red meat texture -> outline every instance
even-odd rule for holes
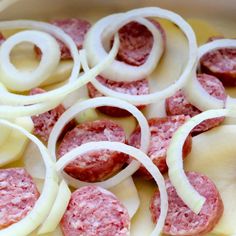
[[[167,115],[179,115],[181,114],[188,115],[191,117],[201,113],[201,111],[190,103],[188,101],[182,90],[179,90],[177,93],[170,97],[166,99],[166,109]],[[207,91],[207,93],[214,97],[223,100],[225,103],[227,96],[227,95],[224,88],[222,84],[216,77],[206,74],[198,74],[197,78],[200,83],[205,90]],[[195,135],[208,130],[217,126],[224,121],[224,117],[219,117],[221,118],[215,118],[206,120],[201,123],[192,130],[192,134]]]
[[[130,219],[127,210],[119,201],[113,194],[106,190],[99,187],[93,186],[85,186],[75,191],[72,195],[69,204],[65,213],[61,221],[61,226],[64,236],[109,236],[113,235],[118,236],[128,236],[130,227]]]
[[[121,169],[126,162],[128,158],[126,154],[121,153],[108,150],[102,150],[98,151],[92,151],[83,155],[79,156],[73,161],[67,165],[65,169],[66,173],[73,177],[83,181],[92,182],[100,181],[106,179],[114,174]],[[124,129],[117,124],[111,121],[107,120],[98,120],[96,121],[83,123],[78,125],[73,129],[65,135],[58,149],[57,153],[59,158],[61,157],[71,150],[85,143],[95,141],[113,141],[118,142],[125,143],[126,139]]]
[[[173,135],[175,131],[189,119],[189,117],[184,115],[179,115],[177,116],[173,116],[161,118],[153,118],[148,120],[150,130],[151,134],[151,138],[149,148],[147,154],[149,157],[162,173],[165,173],[168,169],[166,162],[166,157],[167,149],[169,145]],[[133,146],[137,148],[140,148],[141,131],[139,125],[131,135],[128,141],[129,145]],[[192,142],[191,135],[189,135],[184,144],[183,151],[183,157],[185,157],[191,152]],[[138,174],[142,176],[147,179],[151,179],[152,178],[148,171],[146,170],[144,166],[141,166],[139,170],[138,169]]]
[[[164,228],[162,232],[168,235],[179,236],[199,236],[204,235],[212,230],[218,222],[221,217],[223,213],[224,208],[222,200],[218,191],[216,187],[212,181],[207,177],[201,174],[193,172],[187,172],[187,176],[190,182],[193,186],[200,194],[206,198],[206,200],[199,214],[196,214],[187,207],[185,203],[181,200],[176,191],[168,179],[166,181],[166,187],[168,195],[168,200],[169,206]],[[153,222],[157,222],[160,214],[160,195],[158,190],[154,195],[151,201],[150,207],[151,215],[152,213]]]
[[[72,18],[68,19],[57,19],[50,21],[50,23],[60,28],[67,34],[72,38],[76,45],[79,50],[82,49],[83,44],[85,37],[86,34],[91,26],[91,24],[87,21],[82,19],[76,18]],[[61,54],[61,59],[64,60],[68,59],[72,59],[71,54],[69,49],[63,42],[58,39],[57,39],[60,48]],[[41,57],[41,50],[37,47],[35,47],[36,54]]]
[[[143,25],[137,22],[132,21],[124,26],[119,30],[120,45],[118,53],[116,59],[130,65],[136,66],[140,66],[145,63],[149,55],[153,45],[153,37],[150,31]],[[148,79],[144,78],[138,81],[128,82],[115,82],[108,79],[110,78],[104,78],[101,76],[96,77],[102,84],[115,91],[126,94],[135,95],[142,95],[149,94],[149,88]],[[113,107],[104,106],[96,108],[101,112],[107,115],[115,117],[123,117],[128,116],[131,114],[125,110],[119,108]],[[88,88],[89,96],[92,98],[96,97],[105,96],[100,92],[90,83],[88,83],[87,88]],[[160,24],[156,20],[149,19],[155,26],[160,32],[162,36],[164,44],[164,49],[166,44],[166,35],[164,30]],[[142,104],[136,107],[139,109],[143,109],[146,107]],[[111,44],[114,42],[112,40]]]
[[[147,27],[137,22],[134,22],[134,21],[127,24],[120,29],[119,32],[120,45],[119,50],[117,55],[117,59],[131,65],[135,66],[139,66],[145,63],[149,55],[153,45],[153,37],[151,32],[149,31]],[[164,30],[160,24],[160,23],[154,20],[149,19],[160,32],[162,36],[165,47],[166,41],[166,35]]]
[[[34,125],[34,134],[38,136],[42,141],[47,142],[50,134],[55,124],[60,117],[65,111],[65,108],[61,105],[59,105],[53,109],[41,114],[32,116],[31,118],[32,118]],[[39,88],[35,88],[30,91],[30,95],[38,94],[43,93],[46,91],[44,90]],[[71,124],[72,126],[72,123],[70,123],[68,127],[67,125],[66,128],[67,130]]]
[[[146,79],[130,82],[117,82],[106,79],[101,76],[97,76],[96,79],[105,86],[117,92],[118,92],[131,95],[142,95],[149,94],[149,87],[148,80]],[[131,114],[127,111],[116,107],[104,106],[102,106],[97,108],[99,111],[107,115],[114,117],[123,117],[128,116]],[[105,96],[95,88],[92,84],[93,83],[88,83],[87,86],[89,95],[91,98]],[[142,109],[146,107],[144,105],[140,105],[136,107],[139,109]]]
[[[0,172],[0,229],[5,228],[19,221],[25,217],[33,208],[36,202],[39,197],[39,193],[30,175],[26,171],[25,169],[21,168],[10,168],[8,169],[1,169]]]
[[[215,76],[226,86],[236,86],[236,49],[234,48],[219,48],[221,49],[214,50],[207,53],[200,59],[200,67],[202,72]],[[217,38],[218,37],[213,37],[209,40],[216,40]]]

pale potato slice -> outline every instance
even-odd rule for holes
[[[28,172],[32,177],[37,179],[41,179],[41,180],[45,178],[45,166],[40,153],[37,147],[34,143],[30,142],[27,147],[25,151],[22,156],[22,160],[24,164],[24,166]]]
[[[165,30],[167,38],[166,49],[157,67],[153,73],[149,77],[149,84],[151,92],[160,91],[167,87],[171,84],[175,82],[178,78],[182,70],[187,63],[188,49],[187,41],[184,35],[179,28],[170,22],[166,20],[158,19],[162,26]],[[145,114],[147,118],[157,117],[157,116],[161,117],[166,115],[165,108],[165,100],[161,100],[149,105],[145,110]]]
[[[139,207],[140,203],[140,201],[138,193],[135,185],[133,181],[132,177],[130,177],[128,178],[116,186],[110,189],[109,190],[114,193],[119,200],[120,200],[127,209],[130,217],[132,218],[136,213]]]
[[[201,45],[206,43],[210,37],[215,36],[222,36],[222,33],[220,32],[210,24],[207,22],[203,20],[194,18],[191,18],[187,20],[189,24],[190,24],[196,35],[198,45]]]
[[[193,138],[193,146],[190,155],[186,158],[185,163],[185,169],[189,171],[195,171],[207,175],[216,185],[221,195],[224,205],[224,213],[218,225],[213,229],[212,233],[222,235],[232,235],[236,234],[235,220],[236,218],[236,150],[235,140],[236,134],[236,125],[225,125],[212,130],[197,136]]]
[[[139,194],[140,200],[140,206],[131,223],[131,236],[148,236],[153,231],[154,227],[154,225],[152,221],[150,212],[149,208],[151,197],[152,197],[154,192],[157,188],[157,186],[151,181],[146,181],[140,178],[134,180]]]
[[[21,133],[14,130],[15,131],[12,130],[9,135],[5,142],[0,146],[0,166],[3,166],[7,164],[17,160],[21,158],[21,156],[25,149],[28,142],[28,140],[26,136]],[[15,123],[30,132],[32,132],[33,128],[33,123],[30,117],[23,117],[19,118],[16,118]]]

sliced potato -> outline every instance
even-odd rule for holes
[[[215,36],[222,36],[222,33],[220,32],[210,24],[207,22],[203,20],[193,18],[189,18],[191,19],[188,19],[188,23],[190,24],[194,31],[196,35],[198,45],[201,45],[206,43],[210,37]]]
[[[139,207],[140,203],[140,201],[138,193],[135,185],[133,181],[132,177],[130,177],[128,178],[116,186],[110,189],[109,190],[114,193],[117,197],[123,204],[127,209],[131,218],[135,215]]]
[[[19,132],[13,131],[11,131],[8,137],[4,143],[0,146],[0,166],[3,166],[7,164],[17,160],[21,158],[21,156],[25,149],[28,142],[28,140],[26,136]],[[20,117],[22,118],[17,118],[15,121],[16,124],[26,129],[27,131],[32,132],[33,128],[33,123],[30,117]]]
[[[193,145],[192,150],[190,154],[186,159],[185,164],[185,169],[189,171],[195,171],[207,175],[216,185],[221,195],[224,205],[224,213],[220,221],[217,226],[213,229],[212,233],[222,235],[232,235],[236,234],[235,220],[236,218],[236,149],[235,141],[236,133],[236,125],[226,125],[214,129],[205,133],[199,135],[193,138]]]

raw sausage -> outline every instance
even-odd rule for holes
[[[106,79],[101,76],[97,76],[97,80],[107,87],[115,91],[120,92],[125,94],[136,95],[144,95],[149,93],[149,87],[148,80],[146,79],[130,82],[117,82]],[[107,115],[114,117],[123,117],[128,116],[131,114],[127,111],[119,108],[106,106],[102,106],[97,108],[99,111]],[[95,88],[92,84],[93,83],[88,83],[87,86],[89,95],[91,98],[105,96]],[[146,106],[143,105],[139,105],[141,106],[137,106],[137,108],[142,109]]]
[[[1,169],[0,172],[0,216],[1,214],[0,221],[0,229],[5,228],[19,221],[25,217],[33,208],[36,202],[39,197],[39,193],[36,186],[33,182],[32,177],[27,173],[25,169],[21,168],[11,168],[7,169]]]
[[[137,22],[134,22],[134,21],[127,24],[120,29],[119,32],[120,45],[119,50],[117,55],[117,59],[131,65],[135,66],[139,66],[145,63],[148,57],[150,52],[153,45],[153,37],[150,31],[143,25]],[[164,30],[160,24],[159,22],[150,19],[150,20],[156,27],[160,32],[162,36],[165,47],[166,41],[166,35]]]
[[[187,176],[190,182],[199,193],[206,198],[206,200],[199,214],[192,212],[179,197],[175,189],[167,178],[166,183],[166,187],[168,195],[168,200],[169,206],[164,228],[162,232],[168,235],[179,236],[199,236],[204,235],[212,230],[222,216],[224,208],[222,200],[218,191],[215,185],[208,177],[198,173],[192,172],[188,172]],[[157,190],[152,198],[150,206],[150,210],[152,215],[153,222],[157,222],[160,212],[160,195]]]
[[[119,236],[128,236],[130,227],[130,219],[127,210],[112,193],[100,187],[92,186],[85,186],[73,192],[68,206],[66,211],[61,221],[61,226],[64,236],[112,236],[110,235]]]
[[[76,45],[79,50],[82,48],[83,42],[86,34],[91,26],[91,25],[88,21],[77,18],[72,18],[68,19],[58,19],[50,21],[50,23],[61,28],[66,33],[72,38]],[[58,41],[61,52],[61,59],[71,59],[71,55],[69,50],[65,44],[59,40]],[[35,50],[38,55],[41,55],[41,51],[40,50],[38,47],[35,47]]]
[[[180,90],[174,95],[166,99],[166,109],[167,115],[178,115],[182,114],[191,116],[192,117],[202,112],[197,108],[189,103],[186,98],[183,92],[183,91]],[[215,77],[210,75],[204,74],[198,74],[197,78],[198,80],[206,91],[212,96],[222,100],[225,101],[227,96],[224,88],[221,82]],[[193,129],[192,134],[195,135],[208,130],[217,126],[224,120],[224,116],[219,118],[209,119],[201,123]]]
[[[148,152],[147,154],[153,162],[158,168],[164,174],[168,169],[166,162],[166,152],[174,132],[183,124],[187,121],[189,117],[184,115],[179,115],[177,116],[172,116],[160,118],[153,118],[148,120],[149,125],[151,134],[151,138]],[[130,137],[128,141],[129,144],[137,148],[141,147],[140,146],[140,139],[141,135],[140,131],[140,127],[137,127]],[[189,135],[185,142],[183,149],[183,157],[186,157],[191,150],[191,146],[192,142],[191,136]],[[151,176],[145,168],[141,166],[137,173],[148,179],[151,179]]]
[[[37,115],[31,117],[33,121],[34,125],[34,134],[38,136],[42,141],[47,142],[52,129],[59,118],[65,111],[65,109],[61,104],[59,105],[53,109],[41,114]],[[40,88],[35,88],[30,91],[31,96],[32,95],[42,93],[43,93],[46,91]],[[74,124],[73,121],[67,125],[63,131],[64,133],[66,129],[67,130]]]
[[[236,86],[236,49],[234,48],[223,48],[215,50],[214,50],[205,54],[200,60],[200,67],[202,72],[205,73],[213,75],[220,79],[222,83],[226,86]],[[216,38],[211,38],[211,40],[214,40],[219,38],[220,37]]]
[[[92,182],[100,181],[105,179],[109,177],[115,173],[120,170],[127,160],[127,155],[122,153],[105,150],[98,151],[94,151],[88,153],[88,154],[77,157],[77,159],[66,166],[65,171],[70,175],[74,177],[83,181]],[[73,129],[65,135],[58,149],[57,153],[59,158],[74,148],[84,143],[95,141],[113,141],[125,143],[125,133],[122,127],[112,121],[106,120],[98,120],[96,121],[88,122],[78,125]]]

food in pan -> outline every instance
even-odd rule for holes
[[[233,164],[233,158],[229,158],[229,162],[218,157],[223,151],[226,156],[234,146],[226,138],[235,135],[235,128],[232,124],[231,134],[224,123],[230,117],[236,117],[234,100],[227,95],[224,85],[234,86],[235,52],[236,40],[223,38],[207,41],[202,45],[197,45],[197,35],[189,23],[176,13],[155,7],[131,10],[106,16],[94,22],[80,18],[55,19],[48,22],[41,22],[30,20],[0,21],[1,40],[0,55],[1,94],[0,121],[2,131],[0,139],[1,186],[0,193],[2,221],[0,235],[34,235],[38,234],[71,236],[78,235],[118,235],[122,236],[157,235],[232,235],[236,233],[232,219],[235,214],[230,211],[228,199],[235,197],[236,193],[233,189],[227,189],[227,184],[232,185],[233,174],[227,179],[213,173],[200,157],[196,159],[198,152],[208,152],[207,147],[201,147],[201,140],[206,140],[206,146],[210,145],[215,135],[224,134],[225,138],[219,141],[216,162],[212,164],[217,170]],[[218,36],[205,31],[205,38]],[[208,153],[205,161],[212,158],[212,154]],[[16,32],[7,34],[8,29]]]

